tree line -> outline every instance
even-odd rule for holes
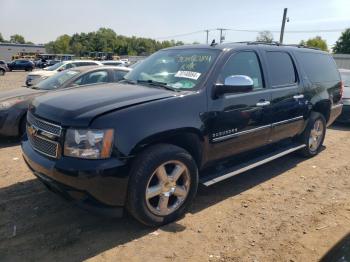
[[[343,32],[342,33],[338,40],[332,49],[333,53],[350,54],[350,27]],[[301,40],[299,44],[302,46],[317,48],[322,50],[325,51],[329,52],[329,50],[327,42],[320,36],[316,36],[316,37],[308,39],[309,40]],[[259,41],[271,43],[273,42],[273,34],[269,31],[263,31],[258,34],[256,40]]]
[[[165,48],[185,44],[181,41],[168,40],[160,41],[148,38],[136,37],[135,36],[129,37],[121,35],[117,35],[112,29],[106,28],[100,28],[99,30],[87,33],[76,33],[71,36],[66,34],[58,37],[56,40],[48,42],[45,46],[48,53],[66,53],[73,54],[77,56],[82,56],[87,55],[91,52],[110,52],[116,55],[148,55],[158,50]],[[339,38],[332,49],[334,53],[350,54],[350,28],[344,31]],[[318,48],[325,51],[329,51],[327,43],[322,37],[317,36],[307,40],[303,40],[298,44],[306,46]],[[9,40],[4,39],[0,32],[0,42],[5,42],[25,44],[32,44],[32,42],[26,42],[23,36],[16,34],[12,35]],[[273,34],[268,31],[261,31],[256,38],[257,41],[269,42],[273,42]]]
[[[60,36],[54,41],[49,42],[45,45],[47,52],[54,53],[69,53],[74,54],[77,56],[83,56],[91,52],[110,52],[117,55],[148,55],[160,49],[178,45],[183,45],[184,43],[180,41],[158,41],[148,38],[134,37],[128,37],[116,34],[112,29],[106,28],[101,28],[95,32],[83,33],[76,33],[71,36],[65,34],[65,35]]]

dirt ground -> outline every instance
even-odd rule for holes
[[[208,188],[201,188],[190,212],[183,219],[158,229],[146,228],[127,216],[120,219],[112,219],[90,214],[66,202],[46,189],[30,172],[22,159],[19,141],[0,139],[0,261],[80,261],[84,260],[97,261],[289,261],[317,261],[322,257],[340,240],[350,233],[350,126],[342,126],[329,127],[323,150],[319,155],[311,159],[304,159],[294,155],[290,155]],[[19,73],[10,73],[0,79],[0,88],[4,86],[6,78],[23,78],[16,81],[22,85],[25,74]]]

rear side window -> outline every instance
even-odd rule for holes
[[[99,83],[108,82],[108,72],[106,71],[104,71],[100,70],[102,71],[97,71],[89,73],[86,74],[77,80],[76,80],[74,84],[79,85],[83,85]]]
[[[310,81],[316,83],[324,82],[339,81],[340,79],[339,73],[337,69],[336,65],[333,59],[330,55],[318,53],[304,52],[297,52],[297,58],[300,62],[306,73]]]
[[[119,82],[117,81],[123,80],[124,76],[128,73],[127,71],[113,70],[114,77],[114,81]]]
[[[281,87],[291,85],[296,83],[296,74],[294,66],[291,58],[289,54],[284,52],[267,52],[266,55],[269,68],[270,79],[272,87]]]

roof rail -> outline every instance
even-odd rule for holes
[[[276,41],[272,42],[256,41],[243,41],[241,42],[233,42],[236,43],[240,43],[250,45],[256,45],[260,44],[264,45],[281,46],[287,46],[300,48],[304,48],[318,50],[322,50],[319,48],[306,46],[302,44],[282,44]]]

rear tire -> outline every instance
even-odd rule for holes
[[[325,117],[321,114],[317,112],[311,112],[311,113],[307,126],[302,134],[300,135],[299,140],[302,143],[306,145],[306,147],[300,150],[299,153],[304,157],[312,157],[318,154],[320,151],[322,147],[324,140],[326,132],[326,122]]]
[[[144,151],[135,159],[130,175],[127,202],[126,208],[132,216],[142,223],[148,226],[160,226],[176,220],[184,215],[192,203],[197,191],[198,185],[198,172],[196,164],[194,160],[190,154],[182,148],[168,144],[158,144],[150,147]]]

